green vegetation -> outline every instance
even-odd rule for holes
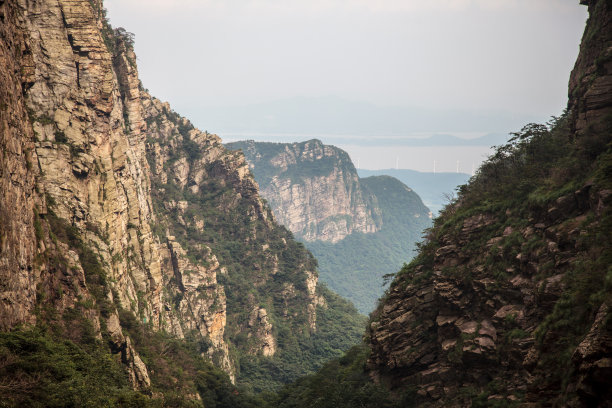
[[[526,256],[539,260],[534,273],[543,290],[546,278],[563,272],[563,291],[559,299],[549,306],[542,302],[543,319],[534,333],[541,355],[537,365],[545,375],[540,381],[562,390],[573,374],[572,355],[578,344],[583,340],[603,302],[609,302],[612,297],[611,273],[612,255],[612,218],[609,204],[596,209],[589,202],[589,198],[610,187],[612,176],[612,145],[609,135],[612,130],[612,120],[609,121],[609,131],[602,133],[589,132],[573,139],[565,114],[545,125],[529,124],[502,146],[486,161],[467,185],[461,186],[457,199],[447,206],[428,235],[428,241],[421,245],[419,255],[399,273],[393,285],[413,285],[422,275],[422,270],[433,270],[433,254],[450,240],[460,243],[466,219],[478,215],[486,217],[477,233],[470,235],[470,242],[458,249],[461,257],[475,264],[482,262],[492,278],[500,284],[507,284],[510,275],[506,271],[523,270],[521,260]],[[543,233],[532,228],[531,237],[518,232],[538,223],[549,231],[566,231],[567,236],[560,234],[551,253],[548,249],[550,232]],[[514,326],[513,316],[507,319],[509,330],[504,336],[505,342],[528,337],[529,333]],[[444,268],[441,272],[469,281],[472,271],[461,266]],[[567,263],[560,263],[555,251],[563,251],[571,260]],[[485,254],[482,250],[492,238],[497,240]],[[572,235],[571,228],[577,227],[580,234]],[[579,219],[574,218],[586,211],[585,216]]]
[[[35,328],[0,333],[0,407],[83,407],[87,406],[106,407],[118,406],[131,407],[141,407],[150,406],[148,397],[132,389],[117,355],[113,356],[93,338],[86,342],[77,343],[54,335],[40,328]]]
[[[483,166],[469,184],[461,187],[457,199],[448,205],[427,235],[427,241],[418,245],[420,251],[413,261],[400,270],[392,285],[417,285],[432,278],[434,253],[450,240],[461,241],[465,220],[476,215],[485,215],[477,234],[470,234],[478,240],[456,249],[461,256],[471,260],[473,266],[482,263],[499,284],[505,284],[509,278],[506,269],[521,267],[519,253],[533,252],[546,261],[546,241],[541,232],[532,232],[533,236],[526,238],[516,231],[540,220],[561,227],[584,209],[579,202],[564,209],[563,213],[549,210],[565,203],[563,198],[589,184],[592,194],[610,187],[612,176],[612,143],[606,135],[589,134],[583,139],[572,139],[565,114],[546,125],[528,125],[495,153]],[[612,228],[611,210],[607,204],[596,217],[592,212],[581,220],[580,235],[574,242],[562,243],[562,250],[571,251],[573,258],[570,264],[561,269],[551,268],[548,261],[539,265],[536,279],[543,280],[555,273],[565,272],[563,295],[550,307],[541,306],[545,316],[534,335],[541,354],[538,363],[539,385],[563,391],[573,375],[572,354],[591,326],[601,304],[612,300],[612,239],[609,233]],[[383,406],[394,403],[385,391],[378,388],[365,377],[363,350],[353,349],[343,358],[329,363],[315,375],[304,378],[285,388],[278,395],[278,407],[321,406]],[[515,400],[505,399],[505,385],[498,381],[492,381],[480,388],[464,387],[456,397],[476,407],[510,407],[520,405],[523,393],[518,393]],[[527,338],[533,335],[518,326],[515,315],[507,315],[499,352],[503,353],[513,341]],[[470,283],[472,278],[470,269],[448,266],[442,272]],[[394,391],[394,395],[403,390],[408,396],[399,406],[407,407],[418,405],[413,388],[408,387]],[[466,339],[462,338],[448,355],[449,360],[459,364],[462,359],[462,343]],[[483,248],[491,238],[496,238],[494,250],[482,252]],[[363,390],[373,387],[365,396],[376,395],[379,405],[364,397]],[[608,314],[606,325],[612,321]]]
[[[365,318],[358,315],[353,305],[322,286],[321,293],[327,301],[326,307],[317,307],[317,331],[309,336],[297,336],[288,331],[286,326],[278,328],[279,353],[272,357],[242,355],[240,361],[241,377],[240,382],[250,391],[256,393],[264,391],[276,391],[281,386],[289,383],[301,377],[314,373],[322,364],[331,359],[340,356],[349,348],[358,342],[362,336],[365,324]]]
[[[422,200],[425,205],[431,210],[434,216],[437,216],[444,207],[448,201],[447,197],[451,197],[458,186],[466,183],[469,179],[470,175],[463,173],[446,173],[420,172],[415,170],[403,169],[389,169],[373,170],[357,169],[359,177],[363,178],[380,175],[388,175],[396,178],[416,192]]]
[[[353,233],[337,243],[330,243],[318,241],[305,243],[318,260],[321,279],[335,291],[353,302],[361,313],[368,313],[373,310],[378,298],[384,294],[383,277],[396,272],[406,262],[410,261],[415,249],[415,243],[421,239],[422,231],[430,226],[431,222],[427,215],[428,211],[416,193],[407,189],[405,185],[393,177],[385,176],[374,176],[359,180],[365,193],[374,195],[377,199],[378,207],[382,213],[382,229],[375,233]]]
[[[0,407],[124,407],[231,408],[238,407],[251,408],[264,406],[263,400],[245,394],[232,385],[227,375],[201,357],[198,343],[193,340],[180,340],[159,332],[153,332],[135,322],[124,319],[134,319],[130,312],[123,315],[122,324],[128,328],[141,356],[146,363],[152,378],[152,386],[150,390],[134,391],[130,384],[119,354],[114,354],[97,338],[90,324],[88,333],[77,340],[70,340],[42,327],[0,333]],[[78,320],[82,324],[91,323],[74,310],[69,310],[64,317],[67,321]]]
[[[308,306],[311,302],[306,285],[307,273],[316,273],[317,261],[284,227],[269,223],[257,215],[254,205],[258,205],[250,191],[241,191],[241,197],[237,199],[237,183],[226,167],[225,160],[233,160],[230,152],[213,162],[199,163],[205,147],[190,138],[191,124],[173,112],[166,111],[161,114],[176,126],[172,141],[151,138],[148,143],[158,143],[169,152],[164,167],[167,172],[180,158],[186,158],[189,163],[203,166],[207,174],[215,176],[203,178],[196,193],[188,188],[181,188],[168,177],[169,182],[164,184],[155,178],[153,184],[153,201],[157,214],[167,214],[167,218],[160,217],[161,223],[152,227],[165,240],[163,233],[167,228],[185,250],[190,261],[196,264],[206,265],[209,260],[208,246],[228,273],[217,273],[218,282],[225,288],[227,308],[227,325],[225,334],[237,371],[237,381],[240,388],[252,392],[272,391],[304,375],[312,373],[326,361],[337,356],[360,340],[365,320],[350,304],[323,287],[318,287],[316,297],[325,299],[326,305],[317,307],[316,331],[310,327]],[[260,340],[246,334],[249,320],[254,307],[265,307],[278,345],[275,356],[265,357],[258,353]],[[187,208],[183,210],[165,208],[169,201],[187,201]],[[171,297],[181,295],[170,287]],[[203,222],[203,228],[196,228],[196,221]],[[266,217],[271,218],[270,210],[265,208]],[[149,154],[150,164],[154,165],[153,156]],[[155,118],[148,118],[151,123],[157,122]]]
[[[159,331],[153,331],[150,327],[139,322],[130,311],[120,310],[121,325],[133,341],[133,345],[148,368],[152,382],[150,391],[153,395],[163,394],[163,407],[208,407],[224,408],[243,407],[248,408],[261,406],[263,402],[231,384],[229,377],[202,355],[208,347],[205,339],[189,336],[183,340]],[[201,400],[196,399],[197,394]]]
[[[309,407],[326,408],[351,408],[355,407],[372,408],[395,408],[416,406],[414,399],[415,395],[412,389],[405,391],[402,395],[393,397],[389,393],[384,387],[373,383],[365,371],[365,364],[370,351],[366,345],[361,344],[353,347],[343,356],[327,363],[315,374],[300,379],[294,383],[283,388],[271,401],[271,406],[282,408],[305,408]]]
[[[54,282],[56,286],[38,286],[36,314],[39,322],[37,326],[0,333],[0,407],[80,407],[85,406],[126,407],[257,407],[264,403],[240,391],[232,385],[227,375],[202,356],[204,343],[195,338],[178,339],[139,322],[132,312],[123,309],[120,304],[110,302],[108,296],[110,286],[100,257],[86,244],[77,228],[55,215],[52,209],[54,202],[48,199],[49,211],[44,217],[36,217],[36,232],[39,239],[47,237],[55,246],[45,252],[50,272],[62,276],[70,276],[73,266],[59,249],[63,243],[76,252],[84,272],[87,289],[94,299],[84,294],[71,294],[78,300],[73,307],[60,307],[64,294],[76,290],[73,283]],[[152,382],[150,389],[134,391],[121,360],[121,350],[116,350],[106,330],[106,320],[115,309],[119,311],[122,328],[147,366]],[[99,316],[101,339],[94,325],[93,316]]]

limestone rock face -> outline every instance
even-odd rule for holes
[[[37,136],[36,151],[42,176],[39,183],[56,204],[53,210],[57,215],[84,231],[89,225],[89,235],[98,235],[100,254],[111,266],[110,275],[115,281],[122,305],[134,304],[137,292],[144,293],[147,306],[142,312],[153,324],[158,324],[161,311],[161,286],[162,278],[156,244],[152,239],[149,223],[153,220],[149,195],[148,168],[138,128],[126,133],[123,111],[128,108],[123,103],[111,56],[98,28],[98,20],[90,3],[81,1],[61,1],[57,2],[19,3],[23,14],[28,16],[26,20],[34,63],[33,85],[27,92],[27,104],[33,116],[33,128]],[[137,72],[124,72],[137,81]],[[136,313],[144,303],[135,302]]]
[[[174,306],[174,318],[168,320],[166,330],[173,333],[178,337],[182,338],[185,332],[197,332],[201,337],[210,339],[211,346],[207,351],[208,357],[214,360],[217,365],[225,370],[235,382],[234,368],[229,356],[229,348],[224,339],[224,334],[226,323],[226,298],[223,286],[217,283],[217,272],[219,268],[219,262],[208,247],[205,248],[207,267],[190,262],[185,251],[178,242],[174,241],[172,236],[168,236],[167,242],[173,276],[169,276],[165,286],[171,297],[177,300]]]
[[[268,320],[267,312],[265,308],[259,308],[255,307],[250,314],[249,323],[249,328],[255,329],[248,335],[255,335],[259,340],[261,344],[260,349],[263,356],[272,356],[276,351],[276,341],[272,333],[272,329],[273,327]],[[256,349],[255,352],[260,351]]]
[[[231,143],[227,146],[231,149],[242,149],[251,165],[258,168],[257,176],[260,180],[262,192],[274,210],[276,219],[294,233],[297,238],[306,241],[318,240],[335,243],[353,232],[371,233],[380,230],[382,224],[380,210],[375,207],[375,197],[367,194],[360,188],[358,175],[348,155],[343,151],[333,146],[324,145],[318,140],[311,140],[306,142],[289,144],[258,143],[256,147],[253,141]]]

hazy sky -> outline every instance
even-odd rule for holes
[[[576,57],[588,10],[576,0],[148,0],[105,0],[111,23],[136,34],[136,49],[142,82],[156,97],[170,102],[174,109],[205,129],[206,108],[255,104],[288,98],[329,96],[386,106],[446,109],[524,115],[545,119],[562,111],[566,104],[568,76]]]

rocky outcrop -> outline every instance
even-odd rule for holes
[[[572,116],[572,125],[577,137],[584,137],[593,132],[610,132],[612,125],[610,115],[612,100],[612,31],[610,17],[612,10],[609,2],[602,0],[583,0],[579,2],[588,6],[590,15],[580,47],[580,52],[569,80],[569,102],[568,107]]]
[[[314,139],[306,142],[289,144],[269,143],[258,143],[251,141],[230,143],[226,146],[231,150],[242,149],[252,168],[256,168],[255,177],[262,189],[262,194],[273,208],[277,220],[295,234],[297,238],[306,241],[316,241],[337,242],[353,232],[372,233],[381,229],[381,217],[380,210],[376,208],[375,198],[367,194],[361,189],[356,171],[346,152],[333,146],[325,145],[319,140]]]
[[[151,382],[148,371],[146,366],[134,348],[131,341],[130,337],[123,334],[119,318],[117,313],[112,313],[106,321],[106,325],[111,343],[111,347],[114,353],[120,353],[122,363],[126,366],[130,383],[135,389],[146,390],[150,388]]]
[[[601,207],[600,194],[586,186],[575,193],[560,198],[542,213],[550,214],[556,211],[560,202],[572,202],[570,217],[559,216],[542,223],[535,219],[521,228],[515,228],[504,215],[502,221],[491,214],[480,214],[464,219],[456,235],[444,234],[424,252],[434,261],[403,268],[370,327],[372,351],[370,362],[375,378],[389,382],[394,389],[414,385],[425,406],[443,406],[452,401],[463,405],[470,399],[459,394],[459,388],[471,387],[474,393],[471,398],[486,391],[489,398],[528,402],[553,401],[566,391],[555,387],[555,375],[546,364],[548,353],[553,353],[555,341],[560,335],[552,330],[541,336],[555,305],[563,297],[577,260],[589,257],[581,252],[577,238],[599,227],[596,221],[587,222],[587,217]],[[603,304],[586,338],[574,351],[573,361],[582,376],[569,386],[590,401],[606,401],[599,392],[609,385],[609,377],[603,381],[610,355],[610,330],[602,328],[602,319],[607,315],[608,306]],[[493,380],[504,387],[499,389],[482,389]],[[486,241],[484,252],[470,243]]]
[[[584,401],[593,406],[603,401],[612,401],[612,391],[610,387],[610,378],[612,378],[612,331],[608,328],[610,313],[608,304],[602,304],[587,335],[577,348],[572,356],[573,365],[577,371],[577,378],[575,382],[569,385],[569,391],[578,393]]]
[[[180,338],[184,338],[184,333],[194,332],[209,340],[211,345],[206,352],[209,358],[214,361],[216,365],[228,373],[233,382],[235,377],[234,368],[229,356],[229,347],[224,338],[225,327],[227,323],[225,288],[217,283],[217,273],[219,269],[219,262],[208,247],[203,246],[205,265],[190,262],[186,252],[172,236],[167,236],[167,243],[173,276],[166,276],[165,288],[169,292],[166,301],[166,308],[174,311],[174,317],[167,320],[165,329]]]
[[[261,308],[255,307],[251,312],[248,323],[248,327],[253,329],[253,331],[249,332],[249,336],[255,335],[261,345],[252,350],[256,353],[260,351],[263,356],[270,356],[275,354],[277,348],[276,341],[272,333],[273,326],[268,320],[267,312],[265,308]]]

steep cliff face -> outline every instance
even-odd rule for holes
[[[546,126],[529,124],[486,162],[467,186],[460,191],[458,199],[446,207],[432,229],[415,260],[400,271],[370,325],[371,353],[369,364],[372,376],[399,392],[409,391],[420,406],[487,406],[497,404],[529,406],[611,406],[612,328],[610,270],[612,244],[609,232],[612,228],[610,171],[611,153],[609,120],[612,109],[609,93],[602,90],[612,77],[611,65],[597,62],[610,53],[610,2],[589,2],[590,18],[586,28],[580,54],[570,82],[570,111]],[[587,88],[576,88],[578,77]],[[589,81],[580,72],[594,75]],[[590,71],[598,64],[597,74]]]
[[[274,210],[277,220],[295,234],[297,238],[306,241],[314,241],[337,242],[353,232],[371,233],[381,229],[381,215],[375,204],[373,197],[368,195],[361,189],[356,171],[347,153],[333,146],[325,145],[318,140],[314,139],[306,142],[289,144],[279,143],[258,143],[251,141],[229,143],[227,147],[232,150],[241,149],[252,167],[257,169],[255,176],[262,189],[262,194]]]
[[[226,150],[217,136],[202,132],[145,91],[139,81],[131,34],[122,29],[113,30],[105,18],[101,1],[74,0],[42,1],[11,0],[0,3],[3,42],[0,46],[1,137],[0,180],[4,194],[0,199],[1,285],[0,326],[4,331],[20,324],[53,325],[59,333],[76,341],[80,335],[73,317],[78,315],[127,367],[133,387],[147,390],[152,385],[149,370],[139,355],[147,340],[133,331],[137,327],[199,342],[201,352],[235,379],[243,356],[268,357],[291,352],[289,345],[304,339],[317,343],[318,315],[324,314],[333,295],[319,289],[314,257],[275,222],[269,208],[264,205],[243,156]],[[358,336],[357,312],[348,310],[346,316],[355,319],[354,336]],[[327,356],[306,352],[313,365]],[[194,395],[193,384],[180,384],[188,395]],[[292,333],[281,341],[278,332]]]
[[[317,356],[295,345],[300,337],[316,339],[318,313],[324,313],[328,305],[327,296],[319,291],[315,259],[301,245],[294,241],[287,230],[277,225],[269,208],[264,205],[243,155],[224,148],[219,137],[196,129],[185,119],[173,112],[168,106],[142,92],[143,117],[147,127],[146,152],[151,169],[151,194],[156,221],[154,230],[160,242],[166,242],[167,249],[161,250],[162,270],[171,272],[164,275],[164,305],[165,315],[162,327],[180,337],[196,332],[212,342],[207,354],[219,365],[232,373],[241,358],[253,365],[251,357],[276,357],[283,365],[292,353],[305,353],[305,360],[323,360],[323,355]],[[234,345],[237,355],[229,356],[229,344]],[[269,378],[269,387],[273,388],[278,380]],[[292,333],[282,341],[278,337],[282,333]],[[356,320],[353,336],[357,337],[358,325]]]
[[[589,20],[581,42],[579,55],[569,81],[569,107],[571,114],[572,129],[578,137],[589,138],[591,133],[610,131],[609,106],[612,102],[612,78],[608,74],[612,69],[612,30],[610,26],[610,9],[609,2],[602,0],[583,0],[579,2],[589,7]]]
[[[7,69],[4,86],[7,104],[5,114],[13,117],[4,124],[6,146],[4,150],[3,180],[13,179],[4,197],[12,201],[2,204],[4,237],[3,260],[7,259],[2,280],[7,290],[2,312],[4,329],[20,323],[33,323],[41,318],[41,297],[60,314],[85,300],[100,304],[109,300],[101,292],[97,298],[86,287],[92,280],[92,269],[98,268],[102,259],[110,261],[112,254],[127,251],[127,234],[117,235],[127,222],[128,200],[136,201],[138,178],[124,173],[126,157],[131,154],[117,118],[121,108],[113,81],[112,62],[99,33],[91,4],[76,2],[43,3],[3,2],[2,7],[7,24],[3,26],[7,40],[3,62]],[[117,326],[117,312],[104,309],[105,331],[117,352],[121,351],[135,386],[144,387],[150,385],[146,369]],[[136,284],[143,284],[155,298],[155,291],[148,282],[126,279],[122,273],[123,264],[108,270],[110,276],[117,279],[117,286],[127,293]],[[116,201],[101,203],[101,191],[112,186],[115,194],[117,183],[124,187]],[[82,310],[100,330],[99,317],[95,310]],[[139,274],[148,276],[155,285],[156,264]],[[99,254],[93,256],[89,245],[96,245]],[[15,235],[15,227],[20,224],[21,234]],[[62,292],[60,298],[48,294]],[[59,220],[69,220],[70,226]],[[86,237],[87,246],[80,237]]]
[[[0,250],[0,283],[2,287],[0,297],[0,328],[4,330],[20,323],[33,323],[34,319],[32,313],[36,303],[35,284],[38,269],[34,264],[38,243],[34,228],[35,204],[40,198],[35,189],[35,183],[38,172],[34,147],[34,134],[28,120],[23,93],[32,84],[33,64],[30,51],[26,42],[26,35],[19,27],[18,15],[13,1],[0,3],[0,16],[2,20],[0,27],[0,109],[0,189]]]

